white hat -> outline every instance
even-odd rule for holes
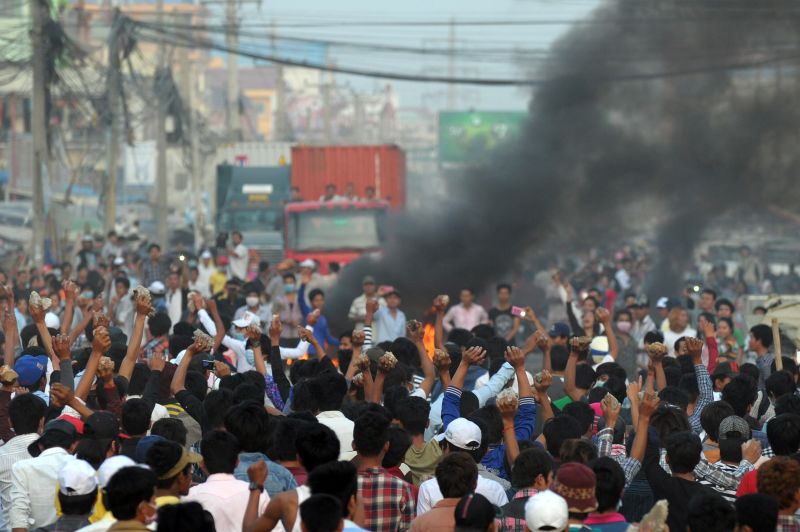
[[[152,294],[161,295],[165,294],[166,288],[163,282],[159,281],[154,281],[149,285],[148,289]]]
[[[116,257],[113,262],[113,265],[116,266],[120,266],[125,264],[125,262],[124,258],[120,257]]]
[[[84,234],[81,239],[84,242],[93,242],[94,239],[92,235],[90,234]]]
[[[86,460],[75,459],[67,462],[60,470],[58,474],[58,482],[60,491],[63,495],[72,496],[88,495],[97,489],[98,481],[96,473],[94,469]]]
[[[203,259],[210,259],[213,257],[210,251],[209,250],[205,250],[201,253],[200,258]]]
[[[244,328],[252,324],[257,324],[261,321],[258,316],[252,312],[246,311],[242,316],[242,317],[232,322],[233,325],[238,328]]]
[[[657,300],[656,307],[656,308],[663,309],[664,309],[668,308],[668,304],[669,300],[668,297],[661,297]]]
[[[105,488],[110,480],[116,472],[125,467],[136,466],[136,462],[132,459],[123,455],[116,455],[106,459],[101,465],[97,472],[98,481],[101,488]]]
[[[316,268],[316,263],[311,259],[304,259],[299,265],[300,268],[310,268],[312,269]]]
[[[60,329],[60,319],[55,313],[51,312],[46,312],[44,321],[47,328]]]
[[[560,531],[567,527],[568,519],[568,507],[566,501],[561,496],[549,490],[545,490],[528,499],[525,505],[525,521],[529,531],[554,530]]]
[[[438,440],[445,439],[451,444],[456,447],[470,451],[474,450],[480,447],[482,434],[479,426],[465,418],[455,418],[448,426],[445,432]]]
[[[519,390],[518,381],[515,375],[513,381],[511,388],[516,392],[519,393]],[[526,371],[527,378],[530,386],[533,387],[534,383],[533,375],[530,372]]]

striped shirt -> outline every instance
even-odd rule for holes
[[[28,446],[39,438],[38,433],[30,433],[17,436],[12,438],[0,448],[0,530],[6,530],[10,529],[9,522],[9,511],[11,504],[12,468],[15,462],[27,459],[32,458],[27,450]]]
[[[736,488],[731,489],[730,485],[726,486],[717,485],[712,479],[706,477],[706,478],[697,479],[700,483],[710,487],[719,493],[724,498],[733,504],[736,499]],[[711,464],[711,468],[733,475],[735,475],[739,466],[727,464],[721,461]]]

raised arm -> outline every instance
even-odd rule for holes
[[[69,333],[70,343],[74,344],[78,337],[82,334],[94,317],[94,313],[91,309],[90,306],[86,306],[83,310],[83,316],[81,322]]]
[[[188,369],[194,355],[202,351],[203,347],[202,342],[196,339],[186,350],[183,357],[177,367],[173,376],[170,386],[170,391],[173,396],[185,389],[185,380],[187,375]]]
[[[92,344],[92,350],[83,375],[76,389],[75,396],[85,401],[88,396],[90,390],[95,376],[100,359],[110,348],[111,343],[108,331],[105,327],[98,327],[94,332],[94,336]]]
[[[352,380],[358,370],[358,361],[361,356],[363,351],[362,347],[365,340],[365,336],[363,331],[354,331],[351,338],[353,346],[353,351],[348,368],[345,371],[345,377],[348,382]]]
[[[694,410],[689,418],[693,431],[699,434],[702,430],[700,419],[703,409],[713,401],[713,389],[708,372],[702,361],[702,352],[703,342],[695,338],[687,338],[686,341],[687,348],[693,361],[699,393]]]
[[[518,401],[515,397],[513,400],[498,402],[497,407],[501,414],[503,422],[503,440],[505,444],[505,453],[509,463],[513,464],[520,452],[518,442],[515,431],[515,419],[517,415],[518,405]]]
[[[16,318],[13,307],[13,300],[9,300],[10,309],[5,310],[3,319],[5,339],[4,346],[4,364],[13,368],[15,361],[15,354],[16,348],[20,341],[19,332]]]
[[[120,366],[119,375],[125,377],[129,381],[138,358],[143,336],[145,323],[147,316],[153,311],[151,302],[145,297],[140,296],[134,300],[134,303],[136,315],[134,320],[133,329],[129,341],[125,357]]]
[[[632,445],[630,454],[631,458],[639,461],[639,463],[643,463],[647,446],[649,422],[652,415],[656,410],[659,404],[659,398],[654,394],[646,392],[640,407],[639,415],[635,437]]]
[[[418,387],[425,393],[426,397],[429,396],[434,385],[436,372],[430,357],[428,355],[427,350],[424,344],[424,328],[420,322],[413,320],[408,322],[407,327],[408,336],[416,345],[418,352],[420,364],[424,378]]]
[[[58,358],[59,362],[58,366],[60,370],[60,382],[71,390],[75,389],[73,370],[71,362],[71,348],[68,336],[60,334],[53,339],[53,348]]]
[[[576,375],[578,360],[578,353],[573,345],[571,348],[564,374],[564,390],[567,395],[575,401],[579,401],[583,394],[576,386]]]
[[[442,296],[437,296],[434,301],[433,307],[435,311],[434,338],[434,344],[437,349],[444,349],[444,332],[443,325],[446,308],[446,303]]]
[[[65,306],[63,319],[61,325],[60,332],[63,334],[67,334],[71,327],[74,315],[75,302],[80,290],[78,286],[73,282],[69,280],[65,280],[62,284],[64,292]]]
[[[42,306],[29,304],[29,312],[34,321],[37,331],[43,342],[43,347],[51,360],[54,367],[58,367],[58,358],[53,350],[52,338],[44,320],[45,318],[46,311]]]
[[[524,319],[534,324],[535,332],[542,331],[546,331],[545,327],[544,327],[536,314],[534,310],[530,305],[525,308],[525,314]],[[517,327],[519,326],[518,319],[517,321]]]
[[[552,383],[552,376],[549,370],[543,370],[540,375],[541,381],[534,377],[534,387],[535,399],[541,408],[542,418],[542,423],[546,422],[549,419],[555,417],[551,402],[547,392]]]
[[[608,340],[609,348],[609,355],[616,361],[618,356],[619,348],[616,336],[613,332],[613,329],[611,321],[611,316],[609,311],[603,307],[599,307],[596,311],[597,318],[603,326]]]

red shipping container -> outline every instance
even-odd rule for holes
[[[395,210],[406,206],[406,176],[405,153],[397,145],[357,145],[355,146],[296,146],[292,148],[291,182],[292,186],[298,187],[302,198],[307,201],[317,201],[324,194],[326,185],[333,183],[337,188],[337,194],[343,195],[347,184],[354,183],[355,193],[360,197],[366,197],[366,187],[375,187],[378,198],[387,200]]]

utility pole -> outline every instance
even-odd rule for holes
[[[106,189],[105,221],[104,226],[107,233],[115,228],[116,213],[116,191],[118,175],[118,164],[120,144],[118,114],[120,78],[119,76],[120,66],[118,48],[118,38],[119,32],[112,30],[109,43],[108,56],[109,72],[107,78],[107,91],[109,104],[110,122],[110,133],[108,161],[108,181]],[[115,7],[112,27],[118,29],[117,25],[119,20],[119,9]]]
[[[229,141],[237,141],[241,140],[241,129],[239,111],[238,59],[235,53],[237,43],[238,26],[237,15],[237,0],[226,0],[226,47],[228,48],[227,63],[227,132]]]
[[[456,69],[455,62],[455,54],[456,32],[455,19],[451,17],[449,25],[448,48],[448,65],[447,63],[448,77],[452,80],[455,76]],[[449,110],[454,110],[456,106],[456,87],[453,82],[448,83],[447,104]]]
[[[276,62],[276,95],[273,116],[274,123],[273,128],[273,140],[278,141],[284,141],[288,135],[288,130],[286,116],[284,98],[283,66]],[[277,58],[278,54],[277,49],[276,29],[274,20],[273,19],[270,38],[271,48],[271,55]]]
[[[32,19],[31,46],[33,54],[33,76],[32,127],[34,149],[32,182],[33,196],[33,237],[31,253],[31,257],[35,266],[40,266],[43,262],[45,227],[45,215],[43,191],[43,168],[49,156],[47,134],[48,122],[46,112],[46,71],[45,56],[47,52],[43,32],[46,13],[46,6],[42,5],[42,0],[30,0],[30,7]]]
[[[168,240],[167,215],[166,136],[166,103],[167,97],[165,93],[166,87],[166,53],[163,32],[159,37],[158,64],[155,85],[155,91],[157,111],[156,128],[157,163],[157,173],[156,177],[157,187],[157,195],[155,204],[156,212],[158,243],[162,250],[166,251]],[[157,0],[157,14],[159,27],[163,27],[164,19],[164,0]]]
[[[180,50],[180,59],[183,91],[186,95],[186,107],[189,118],[188,129],[190,140],[190,159],[191,171],[190,176],[192,200],[194,215],[194,235],[195,251],[199,251],[203,238],[204,219],[202,201],[201,161],[199,141],[199,126],[196,119],[199,114],[194,112],[195,93],[196,81],[194,75],[194,63],[192,59],[192,51],[183,46]],[[191,39],[195,38],[193,28],[190,32]]]

